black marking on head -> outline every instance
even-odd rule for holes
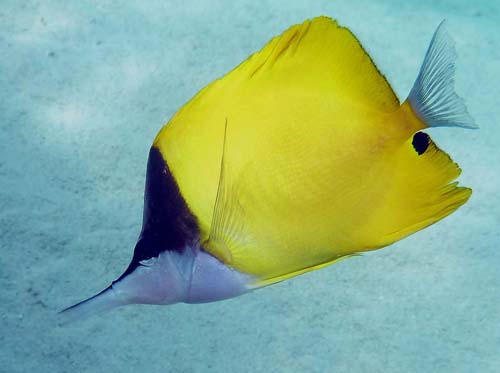
[[[418,155],[422,155],[427,149],[429,145],[430,141],[430,137],[425,133],[421,132],[417,132],[413,137],[412,144]]]
[[[153,146],[150,150],[148,161],[144,199],[143,224],[141,233],[135,248],[133,258],[128,268],[117,281],[129,274],[144,260],[154,257],[165,251],[172,251],[183,252],[186,246],[198,239],[199,235],[199,227],[196,219],[189,209],[168,166],[159,150]]]

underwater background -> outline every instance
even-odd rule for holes
[[[500,372],[500,123],[500,1],[492,0],[215,1],[32,1],[0,0],[0,372],[302,372]],[[209,82],[220,77],[289,26],[318,15],[328,15],[352,29],[402,100],[409,93],[435,28],[446,17],[458,54],[456,87],[481,129],[475,131],[449,128],[428,129],[436,142],[462,167],[461,183],[475,190],[470,201],[447,219],[394,245],[232,300],[203,305],[129,306],[66,327],[57,326],[56,312],[106,287],[128,264],[141,226],[145,169],[148,151],[157,132],[178,108]]]

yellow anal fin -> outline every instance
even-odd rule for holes
[[[375,249],[388,245],[430,225],[442,219],[453,212],[466,202],[472,193],[471,189],[457,186],[458,182],[453,182],[459,175],[461,171],[457,164],[453,162],[447,154],[438,148],[427,134],[418,131],[414,136],[407,141],[393,156],[393,162],[388,162],[389,173],[383,176],[391,179],[390,186],[384,193],[368,223],[361,227],[360,233],[364,236],[362,240],[365,244],[362,251]]]
[[[320,269],[331,265],[352,257],[356,256],[360,256],[360,254],[355,253],[347,255],[334,258],[335,259],[316,265],[298,270],[293,272],[262,280],[257,281],[250,286],[255,289],[275,284],[282,281],[304,274],[308,272]]]

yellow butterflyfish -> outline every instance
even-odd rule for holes
[[[208,85],[183,106],[159,132],[150,150],[147,169],[143,226],[131,263],[124,273],[101,293],[63,311],[69,319],[80,318],[92,313],[131,303],[165,304],[210,302],[233,297],[320,268],[365,251],[378,249],[391,244],[444,218],[468,200],[472,190],[457,185],[460,168],[421,130],[438,126],[475,128],[463,101],[454,91],[454,61],[456,57],[452,41],[441,23],[432,39],[419,74],[407,99],[401,104],[390,86],[351,31],[330,18],[318,17],[290,27],[226,75]]]

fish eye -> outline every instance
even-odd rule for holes
[[[422,155],[427,149],[429,145],[430,140],[429,136],[425,133],[421,132],[417,132],[413,137],[412,144],[414,148],[418,155]]]

